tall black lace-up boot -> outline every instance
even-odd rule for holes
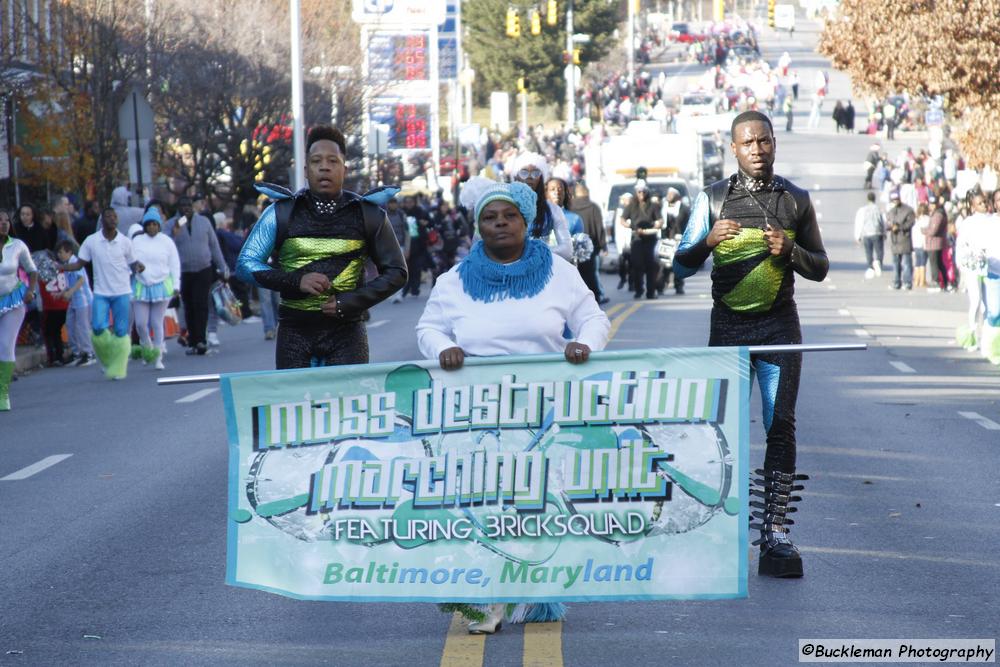
[[[760,477],[753,480],[750,495],[760,499],[750,501],[752,522],[750,528],[760,531],[760,538],[751,544],[760,546],[758,574],[782,578],[795,578],[803,576],[802,560],[799,551],[788,538],[789,526],[795,523],[787,516],[798,510],[791,504],[803,499],[794,492],[801,491],[804,487],[796,482],[807,480],[807,475],[784,473],[776,470],[758,469],[754,473]]]

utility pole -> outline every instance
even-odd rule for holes
[[[304,169],[305,165],[305,145],[302,68],[301,61],[300,0],[290,0],[291,71],[292,93],[293,149],[294,162],[293,167],[293,189],[297,191],[305,187]]]

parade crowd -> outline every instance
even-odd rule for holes
[[[968,320],[956,334],[957,341],[970,351],[977,351],[995,364],[1000,364],[1000,237],[1000,189],[975,186],[959,196],[957,177],[964,166],[958,152],[948,147],[938,159],[925,150],[915,152],[908,148],[892,159],[878,143],[872,144],[866,157],[864,187],[869,190],[866,203],[855,213],[854,238],[864,251],[864,278],[868,280],[882,276],[885,268],[890,276],[889,288],[895,290],[923,289],[927,292],[963,292],[968,298]],[[886,259],[887,251],[891,256],[891,274]]]

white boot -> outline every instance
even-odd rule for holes
[[[468,630],[469,634],[493,634],[501,629],[505,606],[505,604],[490,604],[486,611],[486,619],[483,621],[470,623]]]

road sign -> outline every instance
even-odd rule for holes
[[[119,109],[118,117],[119,125],[119,133],[122,138],[129,140],[152,140],[155,135],[154,115],[150,105],[143,94],[136,88],[132,89]]]
[[[128,94],[124,102],[119,109],[119,134],[127,141],[130,182],[137,185],[140,198],[142,197],[144,183],[152,183],[149,144],[155,137],[155,128],[153,112],[148,102],[138,88],[133,88]]]
[[[509,129],[510,121],[510,101],[508,92],[498,91],[493,91],[490,97],[490,127],[494,129],[498,129],[505,132]]]

